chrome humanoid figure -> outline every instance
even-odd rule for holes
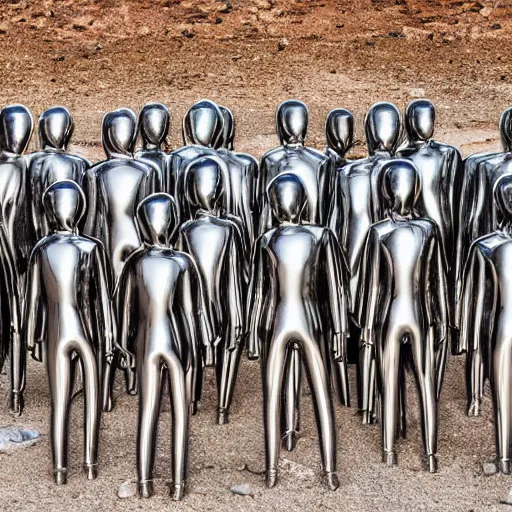
[[[368,231],[362,263],[358,301],[358,308],[363,340],[374,350],[377,367],[377,382],[381,400],[383,460],[390,466],[396,465],[395,440],[398,433],[405,434],[405,423],[399,424],[404,406],[403,381],[404,367],[407,359],[412,363],[420,397],[424,447],[431,473],[437,471],[437,454],[438,424],[437,407],[446,361],[448,342],[447,296],[444,259],[442,255],[441,239],[436,224],[429,219],[417,217],[415,206],[420,194],[420,177],[415,165],[406,159],[386,162],[382,168],[382,197],[387,204],[388,218],[372,225]]]
[[[82,186],[86,170],[91,166],[91,162],[84,157],[67,153],[67,148],[74,130],[73,120],[68,109],[61,106],[56,106],[45,111],[39,118],[38,125],[41,150],[28,155],[28,186],[29,202],[31,209],[31,220],[34,232],[33,246],[36,242],[49,233],[47,222],[42,201],[43,192],[54,182],[66,179],[70,179]]]
[[[511,328],[512,302],[512,291],[510,279],[510,270],[512,263],[512,174],[507,174],[498,179],[494,187],[495,204],[499,212],[499,223],[495,231],[477,239],[472,245],[464,277],[460,349],[467,352],[467,382],[469,409],[468,414],[478,416],[482,400],[483,376],[482,354],[488,354],[489,373],[494,401],[496,448],[500,471],[506,474],[510,473],[510,455],[512,444],[512,332]],[[488,296],[493,298],[490,302]]]
[[[140,203],[137,209],[137,221],[144,244],[142,248],[131,255],[127,261],[121,277],[119,294],[122,307],[121,326],[121,345],[126,354],[135,346],[137,370],[139,381],[139,411],[137,453],[137,462],[140,496],[147,497],[153,496],[153,471],[155,456],[158,423],[165,373],[169,383],[173,429],[172,447],[173,499],[181,500],[184,494],[187,469],[189,412],[193,390],[193,372],[202,361],[196,357],[200,350],[202,332],[198,323],[205,317],[201,299],[201,285],[194,261],[187,255],[169,248],[170,238],[177,226],[177,207],[172,197],[164,193],[157,193],[149,196]]]
[[[170,181],[167,185],[166,190],[170,190],[176,198],[180,209],[181,221],[185,221],[193,217],[194,213],[186,200],[186,193],[184,181],[187,166],[196,158],[206,156],[218,158],[222,171],[225,190],[223,201],[223,205],[227,212],[231,212],[231,189],[227,186],[229,182],[229,168],[218,154],[217,149],[221,146],[223,135],[223,116],[218,106],[210,100],[201,100],[193,105],[184,116],[182,129],[184,145],[170,154],[171,168]]]
[[[233,143],[235,134],[235,124],[233,114],[227,107],[219,106],[223,116],[223,131],[221,147],[218,149],[218,153],[228,166],[229,172],[230,184],[232,203],[231,213],[239,217],[242,221],[251,245],[254,243],[255,234],[254,231],[254,224],[256,181],[258,170],[258,161],[251,155],[234,151]]]
[[[138,125],[138,131],[142,140],[142,148],[135,153],[135,158],[144,161],[148,160],[154,164],[158,170],[158,182],[156,188],[159,191],[171,192],[163,187],[169,182],[171,170],[169,155],[162,148],[169,131],[170,123],[170,117],[169,112],[166,106],[160,103],[146,103],[139,114]]]
[[[29,206],[26,192],[27,164],[23,154],[29,143],[33,127],[33,119],[29,110],[24,105],[10,105],[0,109],[0,222],[2,249],[3,278],[9,291],[9,305],[5,299],[1,305],[10,309],[11,321],[11,333],[9,346],[10,372],[10,410],[16,414],[21,414],[23,407],[23,392],[25,384],[25,345],[21,337],[21,320],[27,264],[31,248],[30,241],[32,239],[29,220]]]
[[[342,108],[336,108],[329,112],[326,119],[325,132],[327,145],[324,153],[332,160],[335,170],[347,164],[346,153],[352,148],[354,141],[354,119],[352,114],[349,110]]]
[[[307,194],[298,175],[283,172],[268,185],[268,199],[279,226],[268,231],[257,239],[253,256],[253,266],[248,313],[249,337],[247,352],[250,359],[261,357],[262,382],[263,388],[267,487],[273,487],[277,481],[277,467],[280,448],[280,415],[283,389],[286,385],[286,375],[293,371],[291,364],[294,350],[303,356],[312,394],[319,435],[322,466],[326,473],[329,487],[334,490],[339,484],[336,472],[336,446],[333,408],[330,390],[330,358],[346,362],[347,312],[347,283],[343,282],[339,246],[330,229],[321,226],[301,224],[301,217],[307,205]]]
[[[141,161],[133,159],[133,150],[136,139],[136,116],[130,109],[121,108],[106,114],[103,119],[102,132],[102,143],[107,159],[95,165],[87,171],[86,190],[88,209],[84,230],[86,234],[98,239],[104,244],[113,270],[114,287],[116,291],[120,274],[129,255],[142,245],[135,221],[136,207],[141,200],[155,191],[158,181],[158,171],[150,161]],[[136,394],[136,376],[133,370],[125,368],[127,391],[131,394]],[[104,410],[110,410],[112,406],[112,398],[110,393],[103,404]],[[113,378],[114,372],[112,368],[107,368],[107,379]],[[116,316],[119,320],[121,311],[116,308]]]
[[[50,234],[38,242],[31,255],[29,270],[29,292],[25,314],[26,337],[29,348],[39,343],[43,343],[51,396],[51,425],[50,430],[54,477],[57,484],[67,483],[69,431],[69,418],[76,363],[80,359],[84,384],[84,468],[89,479],[95,478],[97,474],[99,425],[101,407],[100,374],[98,359],[112,360],[115,337],[115,326],[111,308],[108,271],[104,265],[103,249],[100,243],[78,234],[77,225],[85,210],[85,197],[79,186],[70,179],[53,183],[44,193],[43,202],[51,230]]]
[[[380,183],[382,166],[393,158],[400,140],[400,111],[394,104],[382,102],[371,106],[366,115],[364,123],[369,157],[357,160],[339,169],[335,174],[334,195],[330,208],[328,224],[336,236],[347,257],[350,271],[350,288],[352,300],[351,311],[352,315],[351,336],[349,351],[350,356],[360,340],[360,334],[353,308],[359,285],[359,269],[366,236],[371,225],[383,218],[384,212],[381,203]],[[375,370],[371,347],[367,345],[366,340],[361,340],[358,367],[358,404],[363,416],[363,424],[372,423],[376,420],[375,385]]]
[[[206,354],[206,364],[215,364],[217,379],[218,401],[218,424],[227,423],[239,365],[242,346],[240,342],[244,323],[244,251],[242,239],[243,226],[241,221],[233,215],[225,214],[220,206],[223,191],[222,172],[216,159],[205,157],[194,160],[188,168],[185,180],[188,200],[196,212],[194,219],[184,223],[180,229],[179,246],[181,250],[191,255],[196,262],[205,296],[207,315],[215,326],[220,337],[213,354]]]

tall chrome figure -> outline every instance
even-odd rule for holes
[[[141,246],[141,241],[135,221],[136,208],[139,202],[155,190],[158,180],[156,168],[149,162],[138,161],[133,158],[133,151],[136,139],[136,116],[130,109],[122,108],[106,114],[103,119],[102,130],[102,144],[108,159],[95,165],[87,171],[86,190],[88,209],[85,225],[85,234],[95,237],[104,244],[113,269],[115,290],[126,260],[132,252]],[[136,394],[136,376],[134,371],[127,367],[125,371],[127,391],[132,394]],[[103,403],[104,410],[110,410],[112,406],[112,398],[110,392]],[[113,378],[114,371],[110,372],[111,368],[107,368],[106,380]],[[121,312],[116,310],[117,319]]]
[[[89,479],[95,478],[97,474],[99,425],[101,406],[100,380],[97,358],[101,353],[106,360],[112,359],[115,334],[107,273],[100,243],[79,235],[77,229],[78,223],[85,211],[85,197],[78,185],[70,180],[53,183],[43,194],[43,203],[47,214],[51,232],[38,242],[31,255],[29,271],[29,293],[25,315],[26,337],[29,348],[38,343],[43,343],[51,396],[51,421],[50,432],[55,483],[63,484],[67,483],[69,431],[69,417],[77,357],[81,361],[84,385],[84,468]]]
[[[32,239],[29,220],[29,206],[26,192],[27,182],[27,165],[23,154],[29,142],[33,126],[33,119],[29,110],[24,105],[10,105],[0,109],[0,224],[2,244],[2,262],[7,284],[10,291],[9,295],[12,331],[10,342],[10,410],[17,414],[21,414],[23,407],[23,391],[25,383],[25,348],[21,335],[21,317],[23,306],[24,288],[27,265],[31,247],[30,240]],[[12,264],[5,264],[10,260]]]
[[[177,225],[177,207],[172,197],[164,193],[158,193],[149,196],[140,203],[137,209],[137,221],[144,244],[143,248],[132,254],[127,261],[122,275],[119,294],[123,313],[121,319],[121,344],[125,352],[135,346],[137,370],[139,381],[139,411],[137,453],[137,462],[140,496],[149,497],[154,494],[153,475],[159,414],[165,373],[169,383],[173,429],[172,440],[173,499],[179,500],[184,496],[187,468],[189,412],[192,392],[190,375],[199,361],[193,356],[200,351],[201,333],[198,323],[203,314],[201,303],[200,285],[196,267],[192,259],[187,255],[169,248],[170,238]]]
[[[360,287],[358,295],[358,309],[365,342],[375,351],[378,389],[381,396],[383,460],[390,466],[396,465],[395,440],[399,430],[400,402],[405,396],[399,396],[406,358],[412,363],[420,397],[424,447],[431,473],[437,471],[437,454],[438,424],[437,407],[446,360],[448,342],[447,293],[444,261],[438,229],[434,221],[416,216],[415,206],[420,194],[420,180],[418,171],[410,161],[397,159],[386,163],[382,168],[382,196],[386,204],[388,218],[372,225],[368,231],[362,263]]]
[[[218,424],[227,424],[242,348],[240,341],[244,323],[244,280],[243,276],[244,264],[244,254],[242,238],[243,225],[237,217],[224,213],[220,206],[223,192],[222,172],[216,159],[205,157],[194,160],[188,168],[185,180],[188,200],[196,211],[195,218],[183,224],[180,230],[180,249],[191,255],[196,262],[205,296],[207,314],[217,328],[220,338],[214,354],[207,355],[206,362],[216,366],[218,397]]]
[[[325,132],[327,145],[324,153],[331,159],[335,169],[347,164],[346,153],[352,148],[354,141],[354,119],[352,114],[349,110],[342,108],[336,108],[329,112],[326,119]]]
[[[291,367],[293,350],[298,351],[303,357],[312,394],[319,435],[322,469],[326,471],[328,486],[334,490],[339,486],[336,470],[336,443],[332,400],[330,390],[330,358],[340,361],[346,360],[347,314],[347,283],[343,282],[339,247],[330,229],[321,226],[301,224],[301,216],[307,205],[306,189],[295,174],[283,173],[276,177],[268,186],[268,199],[279,226],[268,231],[257,240],[253,255],[253,266],[248,313],[249,337],[247,352],[250,359],[261,357],[262,384],[263,388],[267,487],[273,487],[277,481],[277,468],[281,440],[280,429],[283,386],[286,386],[286,375],[293,371]]]
[[[169,191],[165,189],[166,184],[170,181],[170,160],[169,156],[162,148],[169,131],[170,123],[170,115],[166,106],[160,103],[146,103],[139,114],[138,125],[138,131],[142,140],[142,148],[135,153],[135,158],[143,161],[148,160],[154,164],[158,170],[158,182],[156,188],[159,191]]]
[[[498,179],[494,187],[494,195],[500,218],[496,231],[477,239],[472,245],[464,279],[460,350],[467,352],[467,382],[469,409],[469,414],[478,416],[482,398],[481,394],[475,394],[475,387],[479,392],[483,383],[483,373],[476,371],[482,366],[474,359],[479,359],[482,354],[489,354],[489,371],[494,402],[496,441],[496,448],[500,471],[509,475],[512,440],[512,331],[511,327],[512,303],[512,291],[510,277],[510,270],[512,263],[512,174],[507,174]],[[489,310],[485,310],[486,295],[493,297]],[[475,384],[474,380],[482,381]]]
[[[354,346],[360,342],[360,351],[358,367],[358,404],[363,416],[363,423],[372,423],[376,418],[375,387],[375,369],[372,357],[372,349],[368,344],[368,340],[360,339],[360,331],[354,313],[353,308],[359,284],[359,268],[365,240],[370,226],[383,218],[384,213],[381,203],[380,183],[382,166],[394,157],[400,138],[400,111],[394,104],[382,102],[371,106],[366,115],[364,123],[369,157],[357,160],[339,169],[335,176],[334,195],[331,205],[328,224],[335,234],[347,256],[350,270],[350,286],[352,301],[352,309],[351,336],[349,354],[354,350]]]
[[[29,185],[28,189],[31,212],[31,220],[34,231],[34,244],[49,232],[42,200],[43,191],[54,182],[66,179],[70,179],[82,185],[86,170],[91,166],[91,162],[83,157],[68,153],[67,149],[74,130],[73,120],[68,109],[61,106],[55,106],[42,113],[38,121],[38,127],[41,150],[28,155],[29,166],[28,171],[28,177]]]

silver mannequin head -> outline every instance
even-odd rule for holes
[[[419,99],[410,102],[407,107],[405,113],[405,126],[408,137],[410,141],[427,141],[432,138],[434,132],[435,118],[435,107],[431,101],[424,99]]]
[[[177,207],[175,201],[169,194],[163,193],[156,193],[148,196],[139,203],[137,210],[136,217],[142,240],[145,244],[165,247],[169,247],[172,234],[176,227],[178,222]]]
[[[38,125],[40,145],[42,149],[51,148],[65,151],[68,145],[74,130],[74,124],[70,113],[68,109],[62,106],[54,106],[42,113],[38,121]]]
[[[190,204],[196,208],[205,210],[210,212],[216,209],[222,196],[223,191],[222,172],[218,163],[214,159],[207,157],[199,159],[192,163],[187,172],[186,181],[187,198]]]
[[[27,147],[32,133],[33,125],[33,118],[28,108],[20,104],[14,104],[3,107],[0,111],[0,139],[1,149],[9,153],[16,155],[21,155]]]
[[[143,149],[159,149],[164,142],[168,134],[170,123],[170,117],[169,112],[166,106],[160,103],[146,103],[140,113],[138,122],[139,126],[139,132],[141,136],[143,145]]]
[[[499,126],[500,135],[502,143],[504,150],[508,152],[512,150],[512,106],[503,111],[500,117]]]
[[[102,144],[105,152],[108,158],[121,158],[132,157],[136,140],[136,125],[137,119],[133,110],[126,108],[119,108],[106,114],[103,119],[102,124]]]
[[[184,116],[182,129],[184,142],[187,145],[196,145],[208,147],[217,148],[222,141],[223,125],[223,116],[218,106],[213,102],[209,100],[201,100],[193,105]]]
[[[337,153],[339,156],[344,157],[353,145],[354,127],[354,119],[352,114],[349,110],[342,108],[337,108],[330,111],[327,116],[325,130],[327,146]]]
[[[275,219],[280,223],[287,222],[296,224],[300,223],[301,216],[307,204],[307,199],[303,183],[297,175],[289,173],[282,173],[274,178],[269,184],[267,188],[267,197]]]
[[[382,194],[390,210],[397,213],[402,216],[411,215],[420,193],[420,179],[418,171],[412,162],[402,159],[396,159],[388,162],[383,165],[382,170],[383,181],[382,182]]]
[[[54,183],[47,188],[43,195],[43,201],[44,209],[50,225],[54,230],[63,231],[75,232],[79,221],[84,215],[86,208],[86,202],[84,193],[78,184],[71,180],[63,180]]]
[[[306,104],[298,100],[286,100],[279,105],[276,114],[276,128],[278,137],[281,145],[287,146],[296,144],[303,145],[307,135],[308,123],[308,117],[309,113]]]
[[[221,146],[227,149],[232,151],[234,148],[235,124],[234,117],[232,111],[228,108],[224,106],[218,105],[223,117],[223,133]]]
[[[400,138],[400,123],[401,115],[399,110],[394,104],[386,102],[378,102],[371,106],[366,115],[364,122],[368,151],[371,156],[378,151],[384,151],[393,155],[397,148]]]

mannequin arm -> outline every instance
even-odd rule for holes
[[[25,308],[25,331],[24,336],[28,350],[34,353],[35,345],[43,340],[44,336],[44,321],[45,317],[44,304],[41,287],[40,252],[36,246],[30,258],[27,283],[27,302]]]
[[[138,326],[132,326],[132,320],[136,317],[133,313],[133,283],[132,270],[133,260],[131,257],[125,264],[119,280],[119,286],[117,291],[119,318],[119,329],[120,333],[119,340],[116,344],[116,348],[120,353],[126,362],[126,367],[135,368],[135,357],[129,349],[131,345],[132,330]]]
[[[242,262],[242,242],[235,226],[233,225],[231,251],[231,257],[228,263],[229,269],[229,281],[228,296],[231,320],[234,324],[235,334],[235,340],[230,339],[229,351],[236,349],[239,344],[243,331],[243,326],[244,322],[242,277],[244,273],[244,266]]]

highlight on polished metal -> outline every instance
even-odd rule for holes
[[[130,254],[140,247],[142,243],[135,221],[136,208],[140,201],[155,191],[158,181],[158,171],[152,162],[133,159],[133,151],[136,139],[136,116],[131,109],[121,108],[105,114],[102,125],[102,143],[107,159],[95,165],[88,170],[85,184],[88,208],[84,232],[100,241],[104,244],[113,272],[114,289],[117,289],[118,281],[126,261]],[[124,368],[125,372],[127,393],[136,394],[136,372],[129,368]],[[109,383],[114,378],[117,356],[112,365],[107,367],[103,378]],[[103,410],[110,410],[113,406],[110,383],[103,404]],[[116,318],[119,319],[122,311],[115,307]]]
[[[512,388],[512,380],[511,343],[512,339],[511,324],[512,305],[509,274],[512,262],[512,174],[501,175],[494,185],[494,201],[499,214],[499,221],[496,230],[475,240],[471,247],[464,275],[463,288],[463,302],[461,313],[461,332],[459,350],[467,352],[466,371],[468,398],[468,415],[479,415],[483,396],[483,384],[486,373],[490,379],[494,404],[496,449],[499,471],[510,474],[510,460],[512,441],[512,405],[510,399]]]
[[[221,207],[224,188],[222,171],[217,160],[210,157],[204,157],[195,160],[188,166],[185,181],[187,199],[195,211],[195,218],[184,223],[179,230],[179,248],[190,255],[196,261],[205,301],[205,313],[215,327],[219,337],[215,347],[205,346],[205,365],[215,365],[217,378],[218,406],[217,420],[219,424],[227,423],[236,381],[242,348],[241,339],[244,326],[245,286],[244,276],[247,271],[247,249],[243,240],[244,226],[238,217],[225,213]],[[196,395],[195,402],[200,398]]]
[[[370,226],[384,217],[381,193],[381,170],[384,164],[394,157],[400,138],[400,110],[394,105],[387,102],[380,102],[371,106],[366,115],[364,123],[369,156],[338,168],[335,174],[334,192],[329,212],[328,225],[334,233],[344,252],[347,256],[350,273],[351,319],[351,336],[349,349],[349,358],[357,360],[359,377],[358,390],[358,407],[362,414],[362,423],[367,424],[375,422],[377,418],[377,407],[375,392],[375,365],[371,351],[367,345],[359,343],[360,331],[357,316],[354,311],[354,301],[358,292],[360,277],[359,271],[366,237]],[[357,354],[359,348],[359,358]]]
[[[153,102],[144,105],[139,115],[138,122],[138,129],[142,142],[142,148],[135,153],[135,158],[143,161],[148,160],[154,164],[158,169],[158,178],[157,191],[162,191],[171,192],[171,190],[166,188],[171,178],[170,159],[168,154],[164,151],[162,147],[168,134],[170,126],[170,115],[166,106],[161,103]]]
[[[283,397],[289,382],[286,378],[294,369],[292,364],[305,365],[313,400],[319,435],[322,470],[326,472],[328,486],[335,491],[339,484],[336,472],[336,441],[329,369],[331,357],[346,366],[346,341],[348,333],[346,283],[343,278],[340,249],[330,229],[321,226],[301,223],[307,204],[306,190],[297,174],[282,173],[269,183],[268,200],[279,226],[268,231],[258,238],[254,249],[247,321],[249,332],[247,354],[250,359],[261,358],[264,405],[266,468],[266,483],[269,488],[277,483],[277,469],[281,440],[281,413]]]
[[[446,362],[448,342],[447,291],[444,259],[439,231],[434,221],[416,216],[415,206],[422,190],[419,174],[413,163],[407,160],[397,159],[384,164],[382,168],[382,195],[388,218],[370,226],[366,238],[357,299],[357,309],[362,330],[361,343],[368,347],[377,365],[377,383],[381,401],[381,410],[383,459],[389,467],[396,464],[395,442],[398,434],[405,435],[405,385],[404,376],[406,361],[412,365],[420,397],[421,418],[424,447],[430,472],[437,472],[438,403]]]
[[[52,451],[54,478],[57,484],[67,483],[70,409],[76,368],[80,367],[83,380],[84,406],[84,468],[89,480],[97,477],[98,445],[101,405],[101,392],[100,377],[102,369],[112,360],[114,343],[116,334],[110,299],[109,278],[101,243],[78,234],[77,226],[85,211],[85,197],[79,186],[70,179],[53,183],[43,194],[43,202],[50,229],[49,234],[39,241],[32,253],[29,266],[27,303],[25,313],[25,335],[29,350],[33,350],[36,345],[42,344],[49,382],[51,399],[50,441]]]
[[[337,168],[347,163],[346,154],[352,147],[354,143],[354,120],[353,115],[349,110],[342,108],[336,108],[329,112],[326,119],[325,130],[326,141],[327,145],[324,153],[331,158],[333,165]]]
[[[202,329],[200,323],[204,319],[200,280],[195,263],[189,255],[169,248],[171,236],[178,224],[177,207],[172,197],[164,193],[155,193],[144,199],[137,208],[137,222],[144,245],[128,258],[121,277],[119,295],[122,314],[120,320],[121,342],[121,352],[127,364],[133,364],[134,352],[139,380],[139,411],[137,445],[137,461],[139,492],[142,497],[149,497],[154,494],[153,473],[156,449],[157,431],[164,378],[168,379],[172,421],[172,449],[171,460],[173,484],[171,494],[174,500],[181,500],[184,495],[188,461],[189,419],[190,406],[193,399],[195,372],[201,365],[200,351],[203,344],[212,341],[202,339]]]
[[[2,333],[9,344],[10,410],[17,415],[21,414],[23,409],[23,392],[25,385],[25,370],[26,366],[25,345],[21,335],[23,302],[27,264],[31,248],[30,240],[32,239],[29,218],[29,206],[26,190],[27,163],[23,155],[29,143],[33,127],[33,119],[29,110],[23,105],[16,104],[3,107],[0,112],[0,231],[2,274],[2,287],[7,293],[2,296]],[[8,313],[11,319],[6,326]]]

